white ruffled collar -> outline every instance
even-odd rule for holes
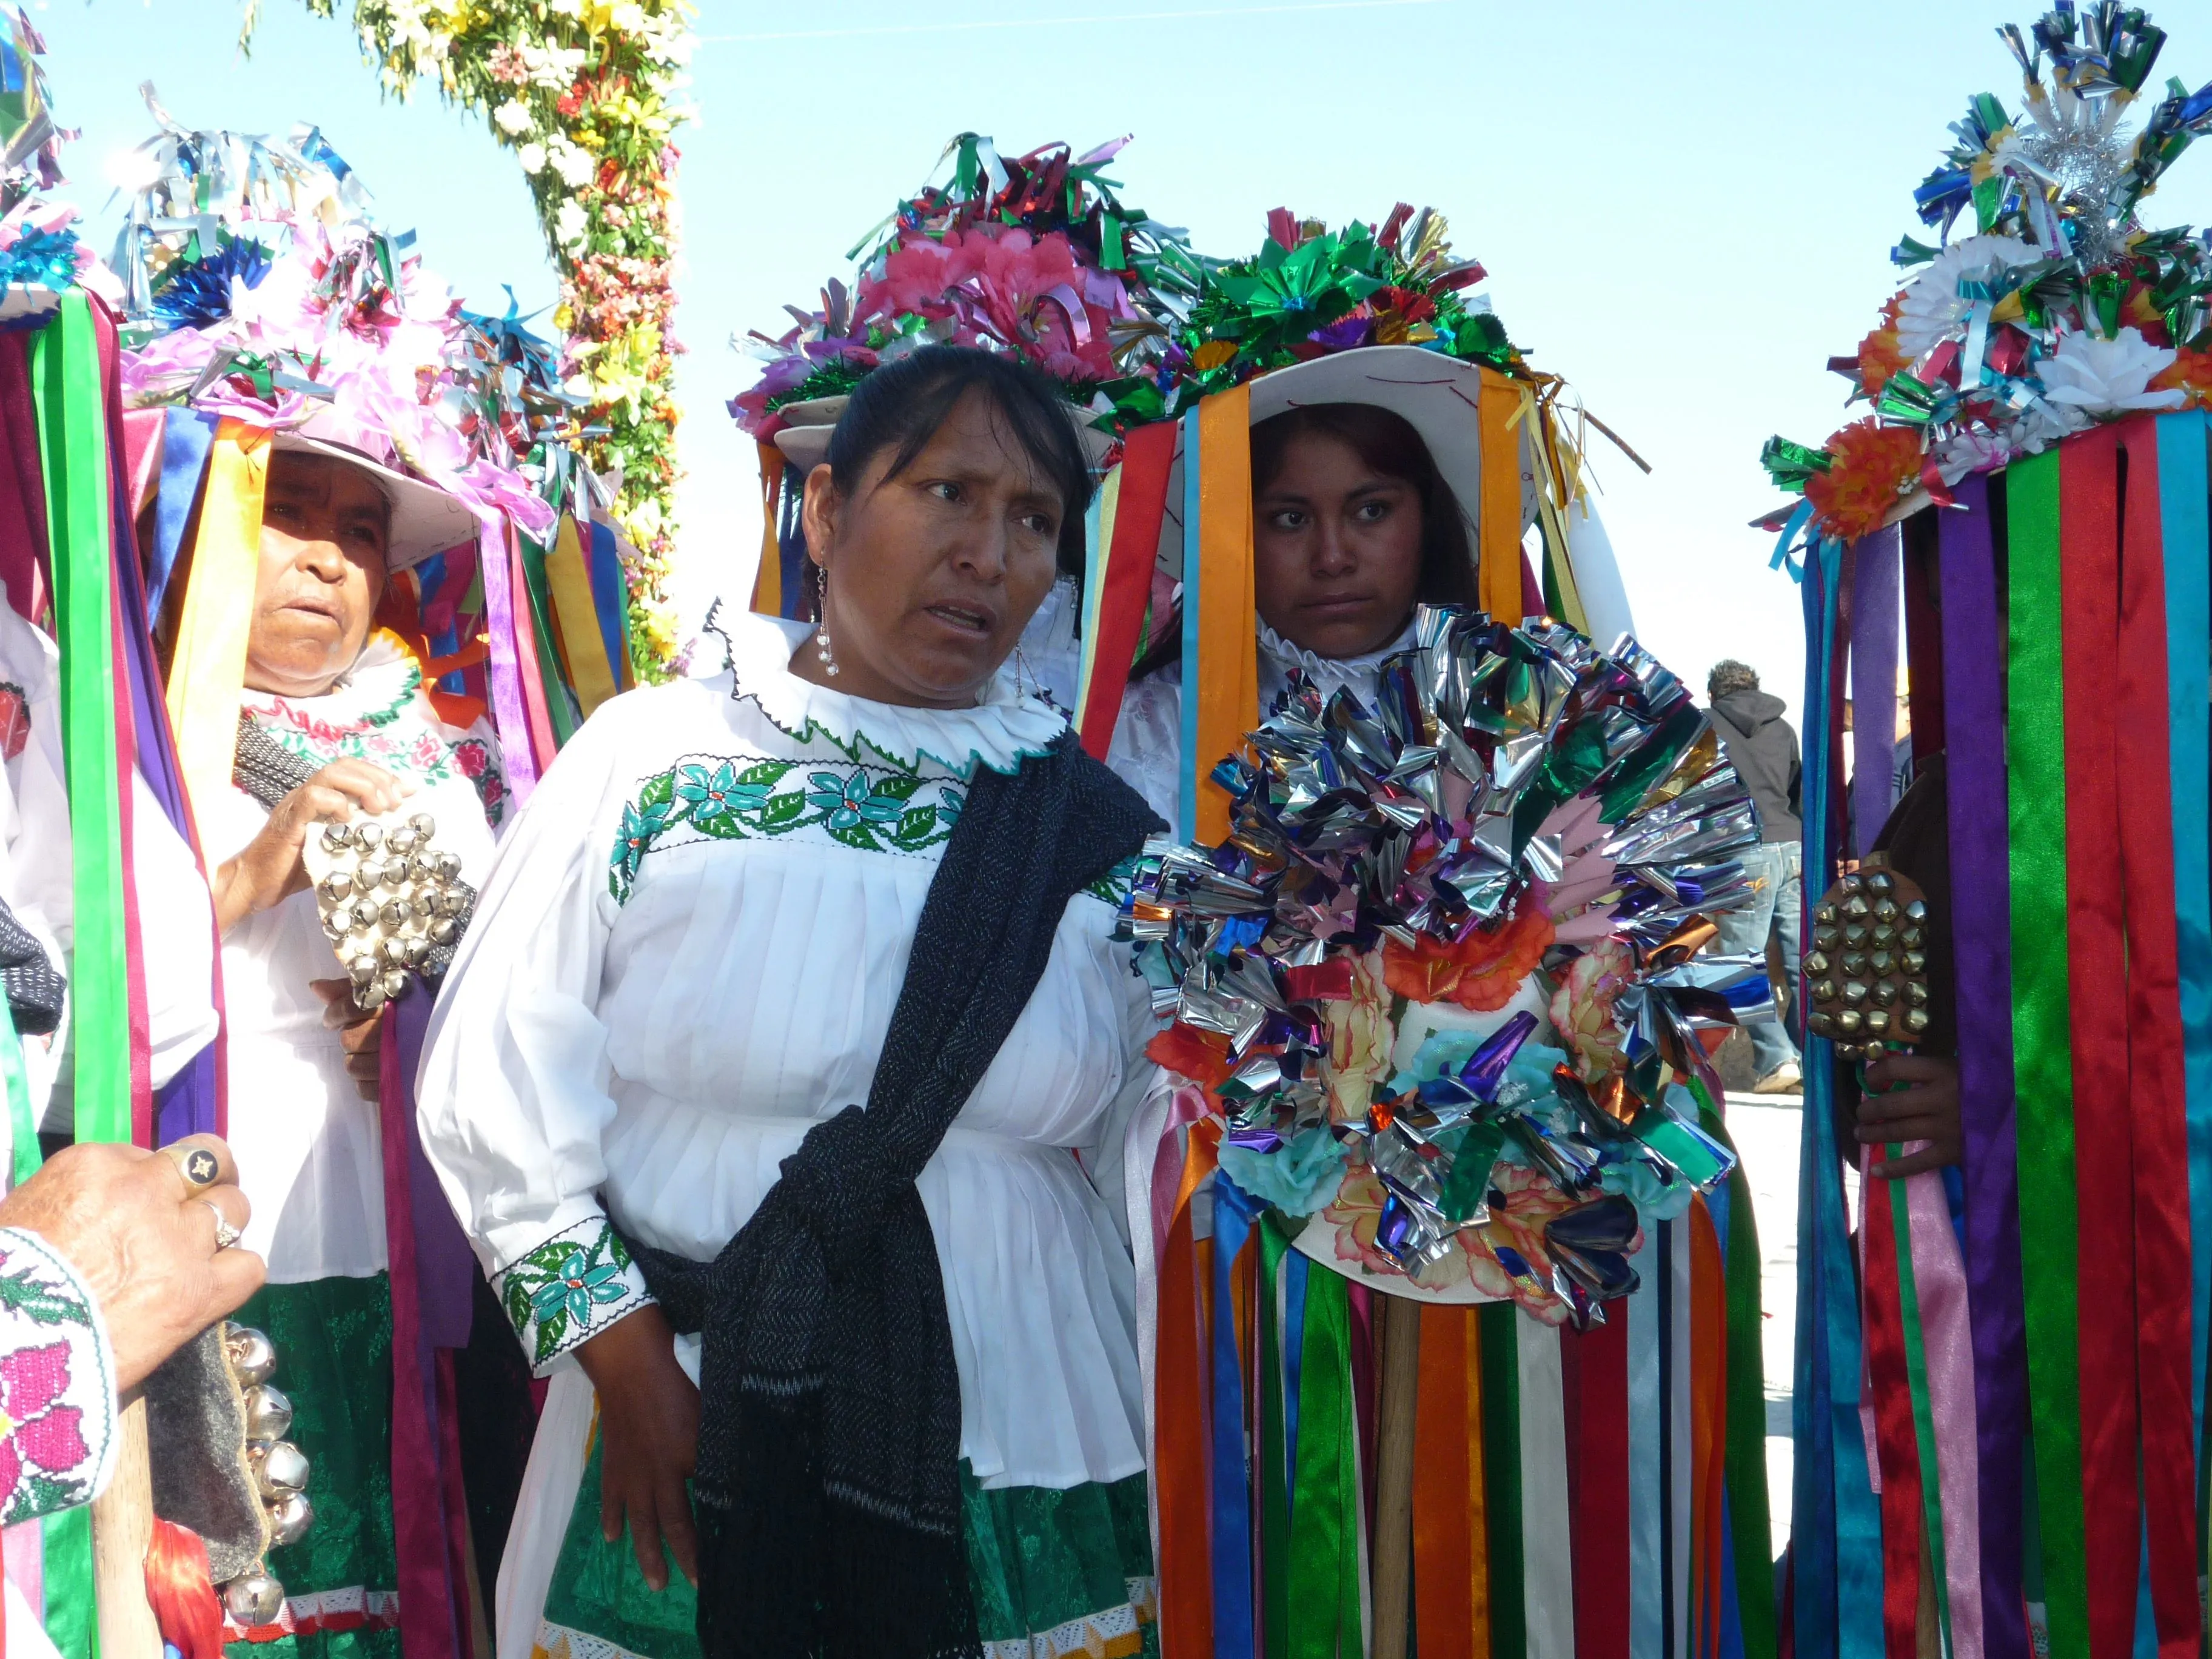
[[[1377,650],[1352,658],[1325,658],[1291,643],[1261,620],[1257,625],[1263,708],[1271,704],[1287,685],[1289,672],[1294,669],[1304,672],[1326,697],[1346,687],[1363,698],[1370,699],[1378,683],[1381,665],[1391,656],[1413,648],[1417,641],[1415,626],[1410,619],[1400,634]]]
[[[963,710],[912,708],[864,700],[802,679],[789,671],[790,658],[813,632],[809,624],[745,612],[709,619],[726,643],[733,698],[752,702],[777,728],[800,742],[818,731],[848,745],[860,740],[886,757],[916,769],[926,759],[965,778],[979,763],[999,773],[1012,773],[1025,757],[1040,755],[1068,727],[1066,714],[1018,687],[1013,675],[1002,669],[991,681],[980,704]]]

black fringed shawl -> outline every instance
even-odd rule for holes
[[[958,1379],[935,1243],[915,1181],[997,1054],[1042,975],[1068,899],[1139,850],[1156,820],[1139,796],[1066,736],[1008,775],[980,766],[929,890],[866,1109],[852,1105],[811,1129],[750,1221],[710,1264],[644,1249],[635,1255],[676,1330],[702,1333],[702,1417],[695,1488],[700,1535],[698,1635],[707,1659],[939,1659],[980,1652],[962,1533]]]

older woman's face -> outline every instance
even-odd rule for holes
[[[382,492],[368,472],[330,457],[279,451],[271,457],[266,485],[253,615],[248,642],[246,684],[252,690],[295,696],[319,696],[350,667],[362,650],[385,579],[390,507]]]
[[[839,675],[830,681],[811,640],[793,659],[793,672],[858,697],[912,707],[972,707],[1052,586],[1064,503],[1057,489],[1040,472],[988,400],[973,393],[956,404],[936,434],[903,471],[887,477],[894,451],[882,451],[849,496],[836,491],[828,465],[815,468],[805,489],[805,527],[810,553],[827,574],[825,622]]]

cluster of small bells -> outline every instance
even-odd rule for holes
[[[295,1412],[286,1395],[269,1383],[276,1364],[275,1347],[264,1333],[234,1324],[225,1328],[226,1356],[243,1392],[247,1462],[266,1515],[265,1536],[270,1548],[288,1546],[303,1538],[313,1522],[313,1510],[305,1491],[310,1471],[309,1459],[284,1437],[291,1426]],[[286,1591],[264,1567],[229,1580],[220,1590],[225,1612],[237,1628],[252,1629],[274,1624],[283,1614]]]
[[[325,824],[320,843],[333,866],[317,884],[325,929],[350,976],[356,1004],[366,1011],[400,998],[406,991],[408,970],[420,969],[433,950],[456,942],[468,905],[467,896],[453,888],[463,867],[458,855],[431,848],[436,823],[428,813],[417,813],[388,830],[374,821]]]
[[[1925,1032],[1929,1022],[1924,948],[1927,908],[1918,897],[1900,904],[1895,880],[1888,872],[1877,870],[1846,876],[1814,912],[1813,948],[1803,962],[1811,1008],[1806,1023],[1811,1034],[1834,1040],[1844,1060],[1875,1058],[1887,1042],[1911,1044]]]

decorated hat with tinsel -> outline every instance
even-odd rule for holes
[[[988,137],[963,133],[945,149],[951,177],[907,198],[847,254],[859,262],[853,283],[829,282],[815,311],[789,307],[797,325],[777,337],[754,332],[750,349],[768,363],[757,382],[728,405],[741,428],[804,467],[819,463],[847,393],[877,365],[928,343],[972,344],[1018,356],[1059,380],[1091,422],[1111,428],[1112,403],[1103,388],[1154,370],[1199,286],[1202,270],[1178,232],[1122,204],[1105,171],[1128,139],[1115,140],[1079,155],[1059,142],[1007,160]]]
[[[2212,82],[2192,92],[2179,78],[2146,94],[2167,36],[2142,9],[2106,0],[2082,7],[2063,2],[2025,31],[2008,24],[1997,31],[2023,73],[2022,106],[2016,115],[1996,93],[1972,98],[1941,161],[1913,192],[1917,216],[1936,240],[1903,237],[1891,258],[1915,276],[1891,298],[1856,352],[1829,360],[1872,411],[1816,447],[1772,438],[1761,458],[1776,484],[1806,499],[1757,521],[1784,531],[1779,561],[1807,534],[1851,540],[1929,501],[1944,502],[1960,477],[1998,468],[2103,421],[2212,401],[2212,236],[2185,228],[2147,228],[2138,211],[2166,169],[2212,125]]]
[[[1228,753],[1258,721],[1249,431],[1255,424],[1302,405],[1376,404],[1403,417],[1422,438],[1463,518],[1482,607],[1512,622],[1547,609],[1609,640],[1630,625],[1625,594],[1585,488],[1579,428],[1564,422],[1565,383],[1531,368],[1474,287],[1486,274],[1479,262],[1454,256],[1442,214],[1401,204],[1373,227],[1357,221],[1338,231],[1277,209],[1258,253],[1243,261],[1206,263],[1200,293],[1155,364],[1104,389],[1124,439],[1121,466],[1105,492],[1087,580],[1078,723],[1088,748],[1105,754],[1134,659],[1179,629],[1185,647],[1184,684],[1206,687],[1186,760],[1184,833],[1215,840],[1226,832],[1227,795],[1208,781],[1200,758]],[[1522,538],[1533,523],[1542,526],[1540,577],[1524,565]]]
[[[504,513],[534,537],[551,529],[554,512],[517,464],[569,410],[548,352],[526,349],[513,326],[472,318],[412,250],[413,235],[385,233],[367,215],[367,195],[343,161],[312,127],[280,143],[222,132],[189,132],[148,98],[162,131],[137,153],[143,173],[118,243],[136,347],[124,359],[125,402],[133,408],[178,405],[273,433],[276,448],[319,451],[371,473],[393,507],[387,563],[397,570],[476,538],[483,516]]]

